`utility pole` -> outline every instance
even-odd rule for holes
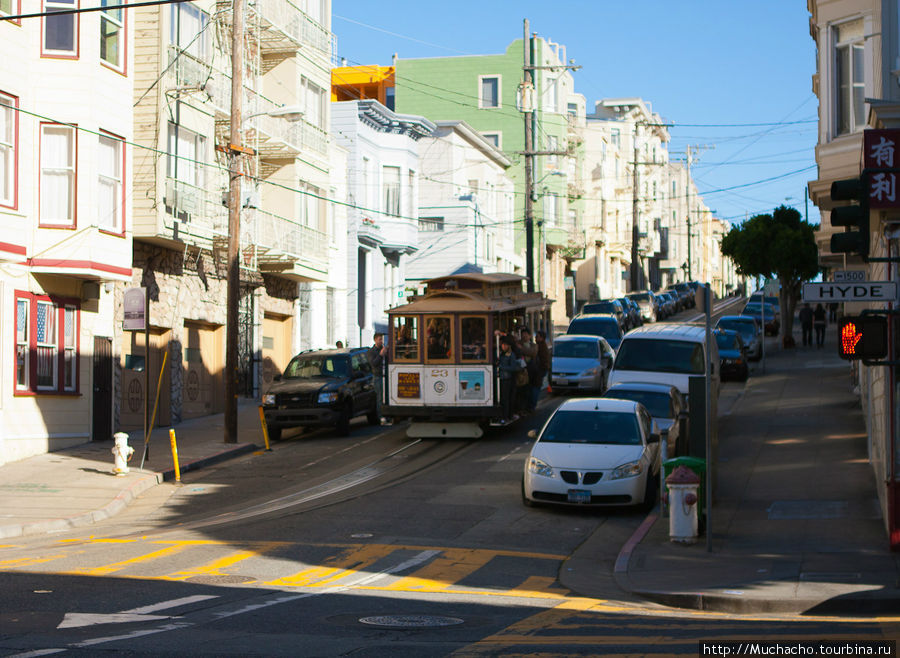
[[[693,153],[692,148],[689,144],[686,149],[687,155],[687,177],[686,194],[687,220],[688,260],[687,277],[688,281],[693,281],[692,270],[692,245],[691,222],[691,200],[690,196],[692,179],[691,174],[692,157]]]
[[[240,269],[239,258],[240,252],[241,196],[243,159],[242,132],[241,127],[242,115],[243,73],[244,0],[233,0],[232,49],[232,73],[229,156],[229,204],[226,312],[226,345],[224,386],[225,404],[225,443],[238,443],[237,410],[238,326],[238,312],[240,288]]]
[[[524,83],[522,93],[522,106],[524,118],[525,160],[525,200],[526,266],[527,292],[534,292],[535,288],[534,263],[534,146],[533,142],[534,132],[535,95],[534,91],[534,71],[532,63],[533,40],[529,32],[529,21],[525,18],[523,43],[524,59]]]
[[[641,269],[639,258],[639,242],[640,238],[639,231],[639,159],[638,136],[638,123],[635,123],[633,137],[633,205],[631,250],[630,281],[630,290],[635,291],[640,289]]]

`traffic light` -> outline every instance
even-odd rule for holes
[[[870,239],[869,228],[868,185],[868,177],[864,172],[859,178],[834,181],[831,187],[831,200],[836,201],[855,201],[855,204],[832,208],[830,216],[832,226],[854,227],[858,230],[835,233],[831,236],[830,247],[832,253],[858,253],[864,260],[868,260]]]
[[[885,317],[868,316],[845,316],[839,321],[838,328],[839,332],[838,339],[839,356],[844,359],[851,360],[863,359],[868,360],[884,358],[887,354],[887,321]]]

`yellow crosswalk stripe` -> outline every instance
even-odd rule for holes
[[[364,570],[368,568],[378,560],[390,554],[396,547],[376,544],[371,545],[356,545],[344,548],[339,554],[326,560],[323,565],[308,568],[293,574],[265,583],[267,585],[285,587],[318,587],[331,586],[338,584],[340,580]]]
[[[444,591],[484,566],[496,556],[496,552],[490,551],[467,549],[444,549],[441,554],[427,565],[419,569],[409,576],[400,578],[396,581],[383,587],[370,587],[366,589],[376,589],[384,591],[402,591],[435,592]]]
[[[215,576],[230,575],[223,572],[223,570],[249,558],[260,556],[284,545],[284,542],[266,542],[258,545],[255,549],[241,550],[232,553],[226,556],[200,566],[180,571],[160,577],[164,580],[183,580],[200,575]]]
[[[130,566],[177,554],[193,546],[202,545],[218,544],[222,543],[208,540],[182,540],[180,541],[154,541],[153,544],[172,544],[164,548],[128,559],[98,567],[78,569],[62,573],[73,575],[84,575],[101,576],[120,571]]]

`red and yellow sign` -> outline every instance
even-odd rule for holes
[[[421,398],[420,372],[399,372],[397,375],[397,398]]]

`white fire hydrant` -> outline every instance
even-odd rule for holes
[[[701,479],[694,471],[680,464],[666,479],[666,483],[669,489],[669,523],[670,541],[684,543],[695,543],[698,536],[698,491]]]
[[[114,457],[114,472],[117,476],[121,476],[129,472],[127,463],[131,458],[134,453],[134,449],[128,445],[129,434],[122,432],[114,433],[115,444],[111,450]]]

